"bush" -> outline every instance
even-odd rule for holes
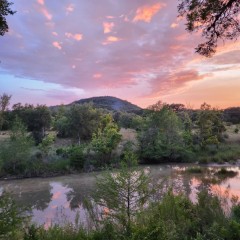
[[[85,159],[84,150],[84,146],[82,145],[80,146],[75,146],[69,149],[69,153],[70,165],[76,169],[78,169],[78,170],[83,168]]]
[[[24,213],[24,209],[19,208],[8,193],[5,192],[4,191],[0,197],[0,239],[18,239],[14,237],[18,234],[16,233],[21,230],[26,219],[26,217]]]

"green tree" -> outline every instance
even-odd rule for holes
[[[84,104],[78,105],[80,104],[76,104],[74,105],[73,105],[68,113],[70,132],[73,137],[77,138],[79,146],[80,144],[82,139],[86,140],[90,140],[92,136],[93,133],[97,130],[98,126],[98,122],[100,115],[100,114],[99,110],[95,109],[92,104]]]
[[[48,134],[48,135],[44,137],[42,141],[39,145],[39,147],[46,157],[47,157],[50,151],[55,140],[55,136],[52,134]]]
[[[4,119],[5,121],[4,116],[6,111],[10,103],[11,95],[6,95],[8,94],[4,93],[0,96],[0,130],[1,130],[4,123]]]
[[[23,223],[26,219],[26,217],[24,211],[18,206],[16,204],[8,193],[4,192],[0,195],[0,239],[17,239],[15,238],[14,237],[15,233],[23,227]]]
[[[238,38],[240,34],[240,17],[239,19],[240,5],[239,0],[180,0],[180,5],[179,3],[178,9],[180,16],[186,17],[187,22],[186,26],[186,30],[190,32],[199,31],[201,32],[203,37],[206,38],[206,42],[199,44],[196,48],[196,52],[200,54],[208,57],[213,55],[216,51],[217,46],[219,39],[226,40],[234,40]]]
[[[22,171],[25,169],[27,162],[30,156],[31,147],[33,146],[33,143],[26,130],[26,128],[23,124],[19,119],[16,119],[13,125],[10,135],[10,139],[5,141],[1,146],[0,151],[0,159],[3,161],[2,166],[3,168],[6,172],[14,174],[23,173]]]
[[[225,130],[224,124],[223,123],[222,116],[221,112],[216,109],[212,108],[211,107],[211,106],[205,103],[202,103],[200,111],[198,115],[197,124],[199,131],[198,133],[199,137],[200,144],[202,147],[206,147],[208,145],[218,145],[220,142],[222,138],[222,134]]]
[[[115,224],[115,228],[120,230],[121,233],[124,233],[129,236],[132,232],[132,226],[138,214],[143,210],[144,206],[149,198],[151,193],[149,185],[149,175],[150,173],[143,170],[139,170],[133,167],[129,167],[128,164],[123,163],[119,171],[115,172],[108,172],[101,177],[102,178],[97,179],[97,190],[94,197],[96,203],[102,208],[103,212],[103,220],[110,220],[112,224]],[[133,163],[136,159],[129,159],[125,161]]]
[[[54,118],[53,123],[53,127],[54,125],[55,130],[57,130],[57,136],[62,138],[70,136],[70,122],[67,116],[67,112],[65,107],[64,105],[60,105],[58,108],[56,113],[53,118]]]
[[[171,160],[177,160],[180,156],[184,149],[184,140],[183,136],[184,130],[181,122],[179,118],[175,112],[167,106],[164,105],[159,108],[159,106],[154,106],[154,109],[159,109],[161,110],[156,110],[149,113],[143,126],[143,128],[139,136],[141,156],[145,159],[154,161]]]
[[[100,125],[100,127],[96,133],[94,133],[92,138],[91,145],[92,150],[97,153],[97,154],[100,159],[100,163],[104,165],[105,164],[109,164],[111,159],[112,153],[112,152],[117,146],[121,139],[121,133],[120,135],[118,125],[114,123],[112,118],[111,115],[105,115],[102,119]]]
[[[18,117],[20,118],[27,127],[28,131],[31,131],[33,136],[36,143],[37,144],[41,143],[46,134],[46,130],[51,126],[51,113],[48,107],[44,105],[37,105],[35,108],[33,105],[27,104],[23,106],[19,103],[14,105],[13,106],[13,116]]]
[[[0,35],[3,36],[7,31],[8,33],[8,25],[6,20],[6,16],[8,15],[12,15],[17,12],[13,11],[12,11],[10,7],[13,3],[9,2],[6,0],[0,0]]]

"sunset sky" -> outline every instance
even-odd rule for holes
[[[160,100],[170,103],[182,103],[195,108],[199,107],[201,103],[206,102],[214,106],[221,108],[232,106],[240,106],[240,40],[220,44],[217,54],[212,58],[208,59],[198,55],[194,51],[194,47],[203,40],[199,33],[191,34],[185,31],[184,20],[178,18],[177,8],[178,0],[20,0],[14,0],[13,10],[18,11],[15,15],[7,17],[10,31],[0,38],[0,94],[5,93],[12,95],[11,103],[39,103],[49,105],[66,104],[79,99],[95,96],[115,96],[129,101],[140,106],[145,107]]]

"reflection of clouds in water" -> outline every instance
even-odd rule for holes
[[[3,190],[6,190],[13,193],[13,196],[19,204],[32,207],[33,221],[39,224],[45,224],[45,227],[49,227],[52,224],[63,224],[67,222],[72,222],[73,224],[78,213],[78,211],[80,220],[84,226],[87,224],[88,216],[84,204],[84,199],[90,197],[92,192],[95,190],[95,179],[94,175],[88,174],[79,174],[47,179],[28,179],[11,181],[4,181],[0,182],[0,195]],[[207,189],[219,196],[225,197],[226,190],[229,190],[229,198],[235,195],[240,198],[240,175],[230,178],[220,178],[214,174],[220,169],[219,167],[203,168],[203,173],[199,174],[190,174],[185,171],[188,167],[194,165],[152,165],[149,167],[143,167],[146,172],[151,171],[150,175],[152,179],[151,187],[156,190],[156,197],[153,199],[160,200],[163,194],[171,187],[175,193],[185,193],[193,202],[197,202],[197,193],[203,189]],[[239,174],[239,168],[235,167],[228,170],[238,171]]]
[[[86,213],[82,205],[80,204],[77,209],[74,210],[70,208],[70,203],[67,197],[68,193],[73,191],[74,190],[70,188],[65,186],[60,182],[51,182],[50,184],[52,188],[51,192],[52,196],[52,198],[47,208],[43,211],[38,210],[34,209],[33,212],[33,216],[32,221],[37,223],[38,224],[43,224],[45,228],[47,228],[51,226],[56,224],[59,225],[64,225],[67,223],[74,223],[76,219],[77,214],[80,215],[81,222],[83,225],[86,221],[86,217],[87,219]]]

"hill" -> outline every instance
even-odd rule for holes
[[[101,96],[97,97],[94,97],[83,99],[78,100],[71,103],[65,106],[69,107],[75,104],[80,104],[91,103],[97,108],[101,108],[106,109],[110,111],[123,111],[131,113],[137,113],[141,112],[142,108],[138,107],[138,106],[131,103],[125,100],[120,99],[115,97],[109,96]],[[53,106],[55,107],[50,107],[50,109],[55,110],[59,106]]]

